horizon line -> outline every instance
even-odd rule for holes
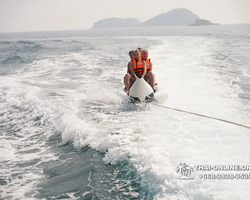
[[[161,27],[190,27],[190,26],[186,25],[182,25],[184,26],[156,26],[140,27],[125,27],[109,28],[95,28],[91,27],[93,28],[79,29],[65,29],[49,30],[36,30],[32,31],[34,30],[28,31],[6,31],[0,32],[0,34],[4,34],[17,33],[27,33],[44,32],[57,32],[76,31],[80,31],[97,30],[106,30],[115,29],[132,28],[144,28]],[[250,24],[250,23],[235,23],[231,24],[218,24],[221,25],[245,25]],[[209,26],[210,25],[206,25],[204,26]],[[203,27],[203,26],[199,26],[202,27]],[[212,24],[211,26],[213,26]],[[191,28],[192,27],[193,27],[192,25]]]

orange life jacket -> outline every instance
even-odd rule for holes
[[[133,59],[133,68],[136,75],[143,74],[143,62],[141,58],[139,58],[137,62],[135,61],[137,60]]]

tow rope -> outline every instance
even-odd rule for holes
[[[221,121],[227,123],[228,123],[239,126],[249,129],[250,129],[250,126],[245,125],[238,123],[222,119],[218,118],[205,115],[196,113],[183,110],[169,107],[168,106],[164,106],[153,102],[147,102],[152,104],[153,104],[153,105],[168,109],[177,111],[190,114],[202,117],[216,120]]]

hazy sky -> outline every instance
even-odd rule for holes
[[[210,20],[211,22],[225,24],[246,23],[250,23],[250,0],[171,0],[125,0],[121,1],[117,0],[0,0],[0,32],[33,31],[62,30],[69,30],[88,29],[92,27],[93,23],[99,20],[112,17],[127,18],[136,18],[142,22],[143,22],[152,17],[176,8],[184,7],[189,10],[190,10],[201,18]]]

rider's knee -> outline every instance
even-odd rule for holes
[[[123,77],[126,78],[130,77],[132,76],[128,73]]]
[[[155,77],[154,73],[151,72],[153,71],[149,71],[148,73],[148,77],[149,76]]]

